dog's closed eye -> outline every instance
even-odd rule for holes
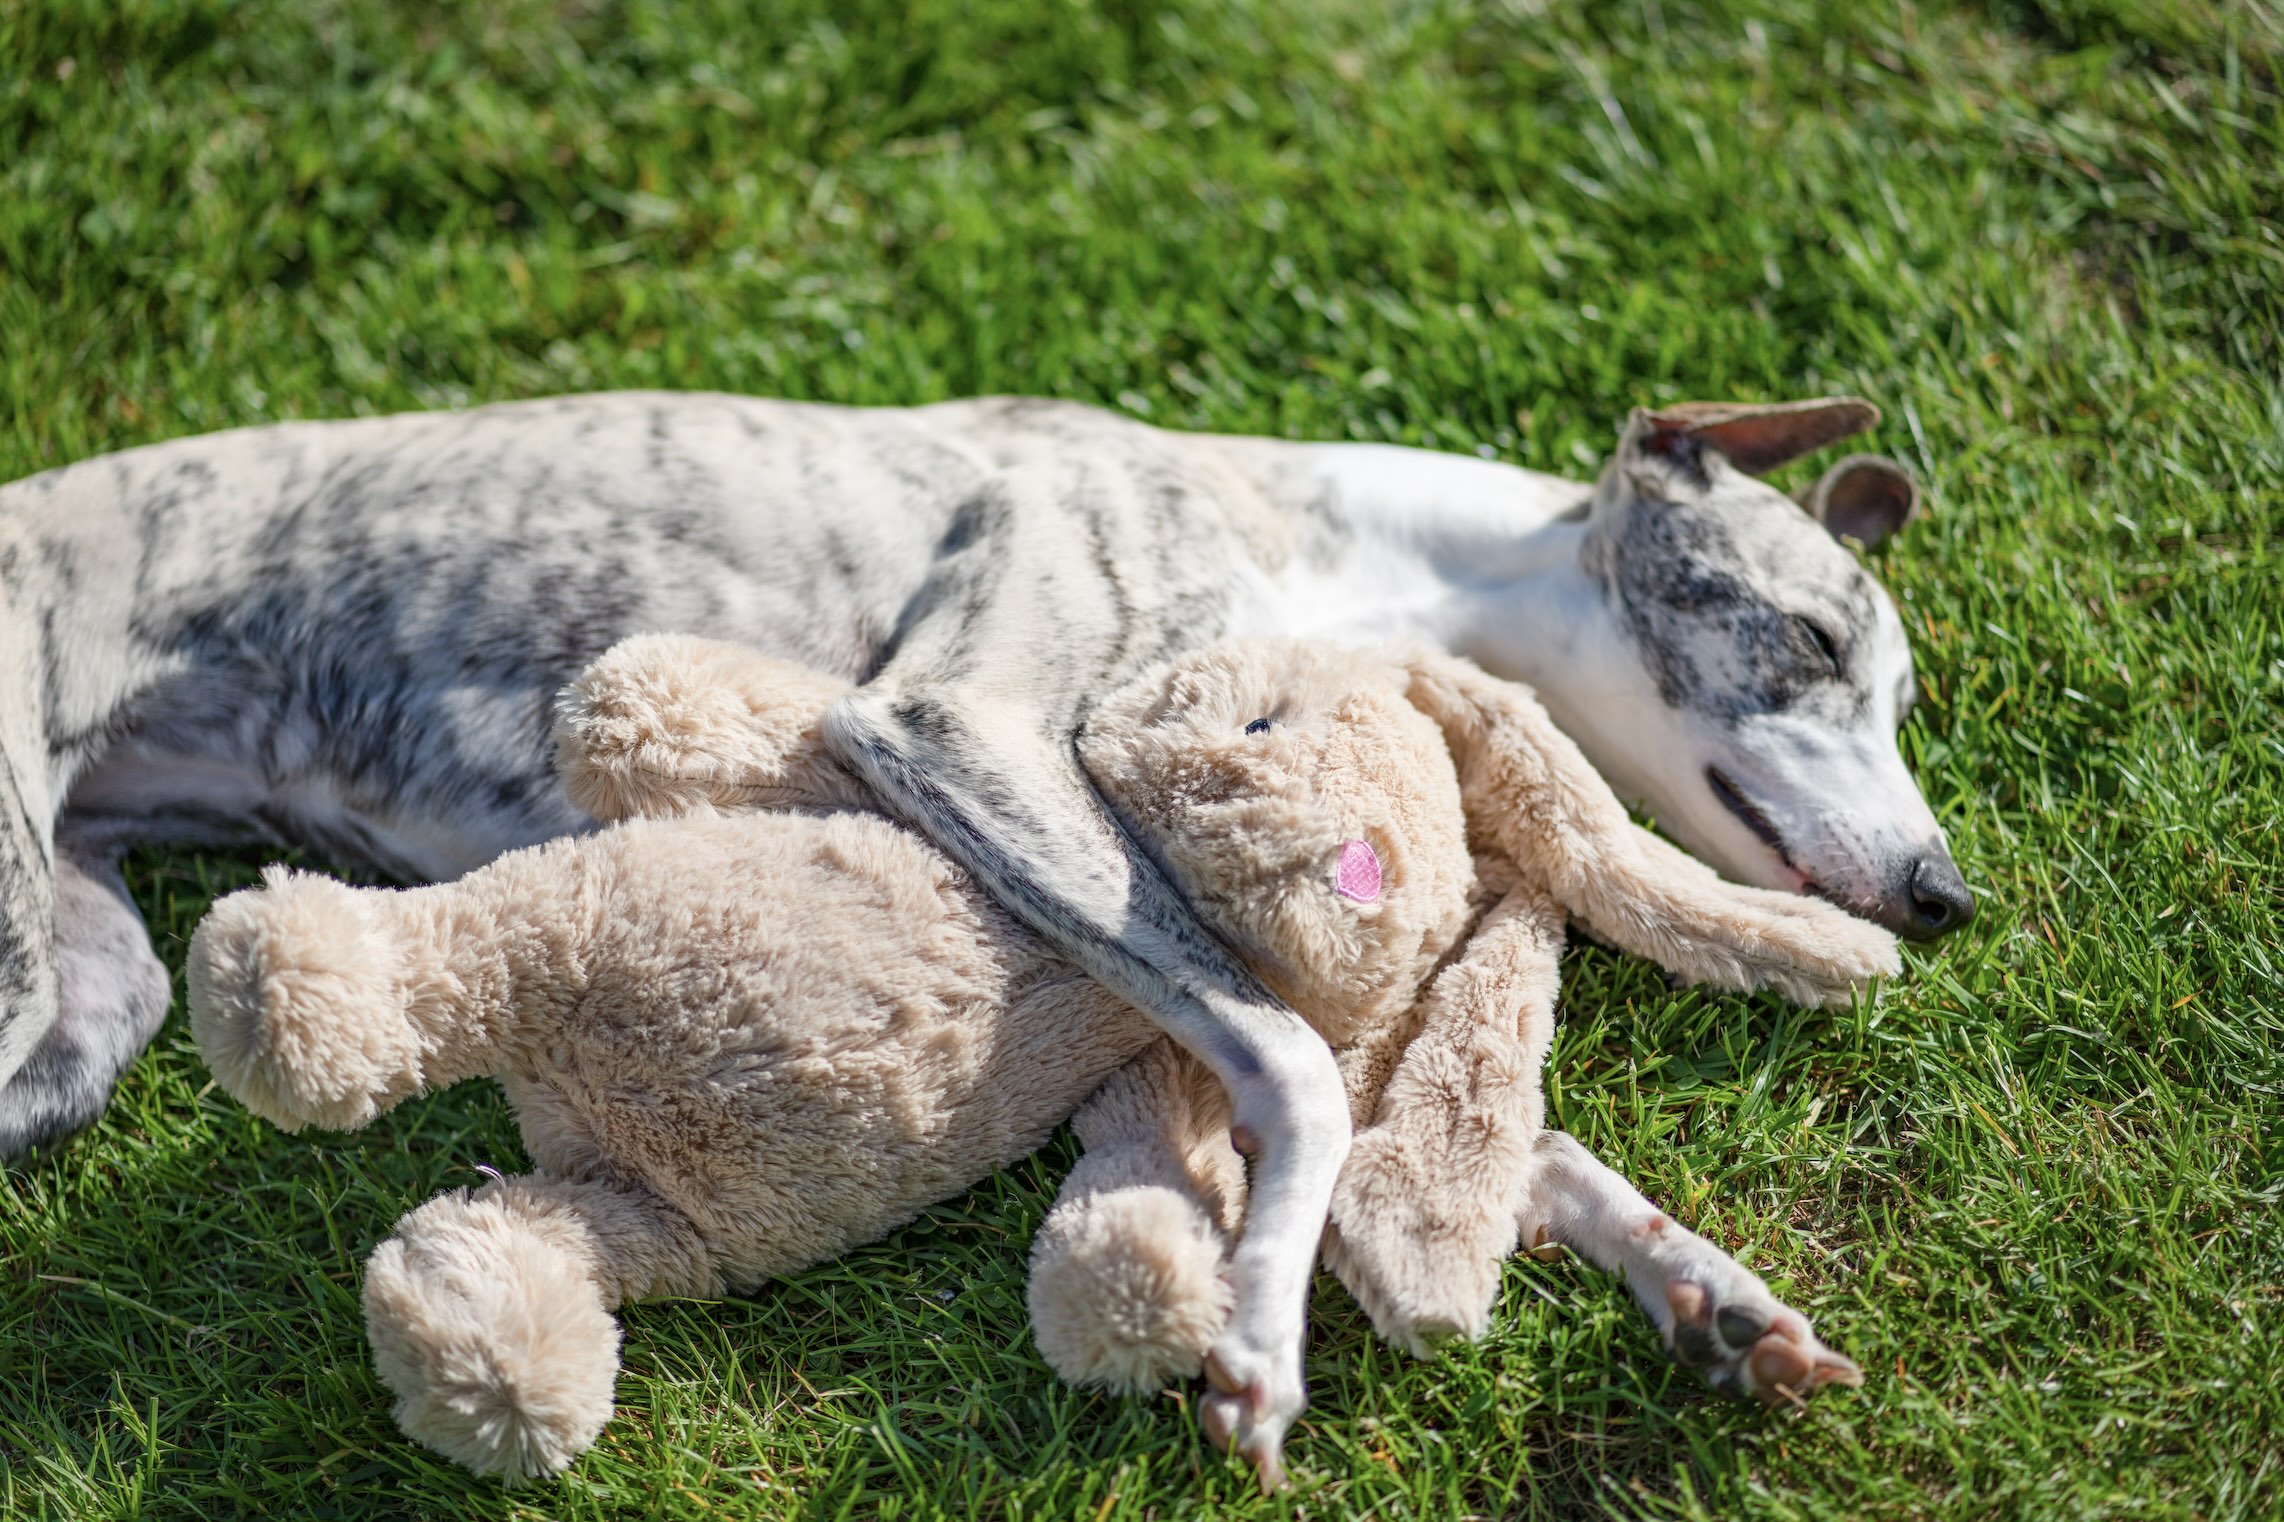
[[[1793,621],[1836,679],[1845,675],[1845,665],[1837,643],[1831,634],[1816,620],[1801,615],[1794,615]]]

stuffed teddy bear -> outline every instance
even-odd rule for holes
[[[1675,1355],[1715,1383],[1775,1406],[1862,1377],[1741,1264],[1671,1221],[1570,1136],[1544,1130],[1540,1071],[1551,1043],[1559,958],[1570,918],[1692,980],[1776,986],[1805,1002],[1831,1002],[1845,985],[1828,979],[1854,956],[1892,970],[1893,945],[1816,902],[1737,888],[1630,823],[1607,786],[1525,691],[1451,658],[1414,652],[1400,660],[1406,702],[1437,719],[1457,768],[1473,868],[1469,941],[1396,1016],[1316,1023],[1335,1046],[1356,1130],[1333,1200],[1323,1256],[1385,1337],[1424,1357],[1437,1342],[1486,1330],[1501,1262],[1521,1244],[1546,1257],[1566,1248],[1624,1276]],[[1224,1264],[1243,1215],[1247,1182],[1224,1091],[1202,1062],[1163,1039],[1109,1080],[1072,1119],[1084,1152],[1033,1243],[1028,1304],[1044,1359],[1067,1381],[1138,1394],[1211,1368],[1208,1353],[1230,1311]],[[1160,770],[1167,758],[1123,751],[1209,746],[1206,734],[1168,734],[1163,725],[1100,744],[1089,764],[1130,827],[1170,846],[1183,882],[1213,883],[1223,836],[1205,816],[1175,821],[1139,816],[1134,800],[1162,799],[1191,811],[1191,797],[1115,785],[1122,775]],[[1237,942],[1269,982],[1303,1011],[1327,1007],[1322,989],[1292,980],[1271,936]],[[1705,964],[1707,946],[1801,963],[1797,978],[1774,966],[1757,975]],[[1217,925],[1243,919],[1209,889],[1200,906]]]
[[[370,1258],[364,1300],[377,1365],[408,1433],[478,1470],[530,1475],[559,1469],[593,1441],[610,1413],[620,1302],[657,1295],[713,1296],[815,1263],[882,1234],[1038,1146],[1092,1091],[1154,1045],[1154,1027],[1052,952],[920,835],[885,818],[822,745],[821,719],[845,685],[729,645],[648,636],[618,646],[565,693],[558,760],[573,801],[613,827],[511,854],[449,885],[381,891],[283,871],[214,905],[190,948],[189,1001],[198,1045],[225,1088],[279,1126],[358,1127],[418,1091],[485,1073],[499,1077],[515,1109],[535,1171],[415,1208]],[[1081,757],[1101,793],[1224,937],[1333,1043],[1355,1051],[1462,984],[1540,975],[1556,904],[1592,931],[1694,980],[1826,1002],[1895,965],[1893,940],[1823,904],[1733,886],[1637,829],[1525,693],[1438,657],[1369,655],[1290,642],[1240,642],[1160,666],[1102,706],[1081,738]],[[1486,899],[1469,827],[1493,851],[1554,889],[1518,888],[1448,965]],[[1416,1264],[1372,1263],[1390,1305]],[[1535,1090],[1535,1056],[1522,1043],[1512,1081]]]

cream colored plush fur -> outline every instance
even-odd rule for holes
[[[878,815],[818,741],[818,720],[841,684],[711,641],[646,636],[615,648],[564,695],[558,761],[574,797],[613,828],[509,855],[455,883],[396,892],[282,872],[217,904],[193,940],[189,974],[193,1030],[224,1087],[283,1127],[360,1125],[417,1091],[482,1073],[499,1077],[516,1108],[535,1172],[422,1205],[371,1258],[367,1325],[405,1430],[476,1469],[526,1475],[557,1470],[593,1441],[610,1412],[618,1303],[650,1295],[712,1295],[813,1263],[880,1235],[1033,1148],[1098,1087],[1079,1125],[1090,1148],[1040,1246],[1044,1266],[1064,1243],[1064,1279],[1038,1299],[1040,1343],[1065,1371],[1130,1386],[1187,1365],[1229,1311],[1219,1274],[1244,1188],[1218,1087],[1135,1012],[1060,961],[924,839]],[[1821,905],[1728,885],[1635,828],[1527,695],[1444,659],[1263,642],[1227,645],[1163,668],[1103,706],[1082,738],[1082,759],[1105,796],[1231,945],[1341,1049],[1365,1133],[1342,1186],[1330,1256],[1380,1322],[1408,1340],[1478,1326],[1538,1123],[1536,1081],[1564,913],[1694,979],[1827,1001],[1895,963],[1886,934]],[[1370,844],[1383,882],[1370,903],[1334,891],[1344,847]]]
[[[1835,1001],[1859,978],[1894,968],[1891,938],[1814,900],[1739,888],[1632,824],[1616,797],[1527,692],[1447,656],[1399,653],[1387,666],[1353,660],[1337,712],[1345,739],[1393,721],[1392,697],[1438,723],[1434,746],[1370,756],[1327,751],[1315,764],[1342,789],[1407,794],[1410,827],[1384,853],[1392,905],[1411,897],[1405,922],[1423,921],[1418,984],[1361,997],[1344,979],[1390,963],[1392,944],[1340,944],[1370,934],[1368,916],[1341,916],[1315,933],[1285,925],[1272,938],[1312,944],[1306,976],[1270,970],[1270,979],[1336,1046],[1356,1130],[1325,1231],[1325,1259],[1386,1336],[1413,1351],[1485,1330],[1501,1264],[1524,1227],[1556,1213],[1529,1188],[1544,1159],[1539,1071],[1553,1038],[1553,1005],[1567,920],[1700,984],[1773,988],[1810,1004]],[[1226,1314],[1217,1270],[1240,1223],[1245,1180],[1216,1085],[1197,1060],[1161,1042],[1082,1107],[1072,1122],[1086,1150],[1032,1246],[1031,1323],[1048,1364],[1072,1382],[1137,1392],[1198,1372]],[[1783,1335],[1751,1337],[1698,1358],[1716,1378],[1772,1402],[1855,1376],[1855,1368],[1769,1299]],[[1141,699],[1130,699],[1088,765],[1117,799],[1122,771],[1105,760],[1142,751],[1151,770],[1200,772],[1188,754],[1216,750],[1209,732],[1243,704],[1190,703],[1179,725],[1134,723]],[[1700,1276],[1759,1283],[1691,1233],[1687,1264],[1596,1248],[1611,1266],[1655,1266],[1661,1281],[1637,1289],[1677,1352],[1693,1333],[1665,1301],[1670,1288],[1687,1300]],[[1120,811],[1157,841],[1185,882],[1218,882],[1259,855],[1217,856],[1231,829],[1184,831],[1129,805]],[[1289,902],[1239,881],[1235,903],[1200,903],[1222,927]],[[1255,788],[1218,782],[1205,790],[1248,819]],[[1426,977],[1432,959],[1472,923],[1464,951]],[[1195,807],[1185,793],[1145,793],[1165,807]],[[1719,1306],[1702,1292],[1691,1308],[1709,1324]],[[1460,804],[1438,831],[1431,819],[1453,792]],[[1275,967],[1264,946],[1239,940],[1240,951]],[[1296,827],[1279,819],[1269,834],[1291,840]]]
[[[1778,990],[1806,1003],[1833,1003],[1854,981],[1896,965],[1891,939],[1815,900],[1736,887],[1631,823],[1613,793],[1525,691],[1445,656],[1411,652],[1378,677],[1438,723],[1466,822],[1464,849],[1445,838],[1427,863],[1399,849],[1389,879],[1445,897],[1457,889],[1479,915],[1461,953],[1404,996],[1358,999],[1335,983],[1348,963],[1322,944],[1311,986],[1279,985],[1312,1018],[1324,998],[1340,1015],[1315,1022],[1336,1046],[1357,1132],[1335,1194],[1323,1255],[1382,1333],[1420,1355],[1445,1337],[1479,1335],[1487,1325],[1500,1267],[1528,1222],[1537,1248],[1560,1204],[1532,1199],[1532,1180],[1548,1159],[1539,1074],[1549,1046],[1567,920],[1692,982]],[[1107,1084],[1073,1119],[1086,1152],[1034,1242],[1029,1306],[1043,1355],[1068,1380],[1142,1392],[1200,1371],[1225,1313],[1216,1271],[1242,1217],[1244,1177],[1211,1076],[1192,1058],[1163,1043]],[[1688,1238],[1690,1262],[1605,1248],[1581,1231],[1578,1244],[1615,1268],[1654,1268],[1661,1281],[1635,1287],[1679,1355],[1688,1356],[1695,1329],[1666,1303],[1671,1289],[1709,1326],[1719,1307],[1696,1280],[1750,1281],[1753,1335],[1694,1360],[1744,1392],[1775,1403],[1857,1374],[1717,1249],[1655,1217],[1661,1247]],[[1630,1203],[1613,1192],[1603,1198],[1615,1213]],[[1448,925],[1427,940],[1450,945]]]

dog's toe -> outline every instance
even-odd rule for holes
[[[1280,1490],[1288,1481],[1282,1449],[1284,1435],[1306,1402],[1297,1378],[1281,1379],[1268,1363],[1248,1356],[1245,1349],[1222,1346],[1207,1354],[1203,1368],[1209,1387],[1199,1406],[1199,1420],[1204,1433],[1215,1448],[1242,1456],[1253,1466],[1260,1489],[1265,1494]]]
[[[1703,1372],[1711,1385],[1775,1406],[1798,1405],[1828,1384],[1861,1385],[1863,1375],[1853,1362],[1823,1345],[1803,1316],[1775,1299],[1759,1279],[1734,1261],[1718,1254],[1662,1285],[1662,1297],[1670,1316],[1666,1341],[1675,1361]]]
[[[1774,1299],[1757,1280],[1745,1275],[1746,1282],[1722,1288],[1741,1296],[1735,1300],[1716,1300],[1716,1293],[1691,1284],[1699,1308],[1695,1319],[1676,1318],[1672,1343],[1676,1359],[1705,1371],[1711,1384],[1775,1407],[1799,1405],[1828,1383],[1860,1385],[1863,1379],[1857,1365],[1823,1345],[1804,1317]]]

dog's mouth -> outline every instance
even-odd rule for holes
[[[1801,879],[1801,891],[1822,895],[1821,889],[1798,868],[1773,822],[1717,767],[1707,766],[1705,776],[1710,789],[1718,800],[1747,827],[1750,832],[1774,853],[1786,869]]]

